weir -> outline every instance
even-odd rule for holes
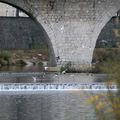
[[[58,84],[50,83],[26,83],[22,84],[24,83],[2,83],[4,84],[0,84],[0,92],[4,92],[3,91],[7,92],[11,92],[26,91],[30,91],[28,92],[33,91],[51,91],[58,90],[56,91],[63,90],[104,90],[102,91],[107,90],[117,90],[117,86],[115,84],[109,85],[104,84],[106,83],[88,83],[90,84],[82,83],[66,83],[62,84],[56,83]]]

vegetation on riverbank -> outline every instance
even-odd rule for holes
[[[48,61],[48,54],[47,50],[42,50],[43,49],[39,50],[1,50],[0,53],[0,65],[1,67],[6,66],[26,66],[24,65],[30,64],[37,65],[42,67],[43,66],[43,62],[46,61]]]
[[[109,73],[113,73],[119,70],[116,69],[120,69],[118,67],[120,63],[120,49],[118,48],[96,48],[93,55],[93,59],[92,64],[93,68],[92,70],[93,72],[102,73],[100,72]],[[115,67],[116,65],[117,67],[117,68]],[[114,67],[116,68],[113,68]]]
[[[62,66],[61,65],[60,72],[61,73],[69,72],[70,71],[71,63],[72,62],[68,62],[68,63]]]
[[[111,48],[113,49],[101,49],[98,51],[97,49],[97,51],[94,55],[96,54],[97,55],[93,57],[95,58],[92,60],[97,61],[96,64],[95,68],[93,70],[101,73],[105,73],[108,74],[108,81],[111,82],[115,82],[120,89],[120,49],[116,48],[118,49],[114,48],[115,49]]]
[[[93,61],[96,66],[94,69],[95,71],[95,68],[97,72],[106,73],[108,76],[106,82],[106,84],[111,84],[113,83],[117,85],[118,89],[119,90],[114,93],[110,91],[104,93],[92,94],[91,95],[89,99],[87,99],[87,103],[90,104],[92,104],[95,110],[96,114],[98,118],[98,120],[106,120],[111,119],[120,120],[120,110],[119,112],[120,106],[120,91],[119,93],[120,85],[120,49],[112,48],[108,49],[106,48],[102,49],[103,48],[99,49],[95,49],[97,50],[95,51]]]

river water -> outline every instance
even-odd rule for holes
[[[11,93],[0,93],[0,120],[120,120],[120,114],[118,110],[120,110],[120,105],[119,107],[120,101],[119,92],[111,92],[107,91],[99,92],[101,91],[95,92],[91,91],[74,91],[70,90],[72,91],[44,91],[37,93],[23,93],[19,94]],[[31,73],[25,72],[23,73],[1,73],[0,76],[0,82],[3,83],[12,83],[10,82],[17,83],[30,83],[34,82],[33,78],[31,77],[36,77],[36,82],[48,83],[84,83],[101,82],[105,82],[107,77],[103,74],[83,74],[85,73],[77,74],[79,73],[73,74],[65,74],[61,75],[56,73]]]

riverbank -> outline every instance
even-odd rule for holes
[[[43,49],[39,50],[1,50],[0,53],[0,68],[5,67],[6,67],[21,66],[19,67],[27,66],[33,66],[37,65],[38,66],[43,67],[44,62],[47,61],[48,61],[48,53],[46,49]]]
[[[47,66],[48,57],[48,53],[47,49],[41,49],[37,50],[4,50],[0,51],[0,70],[7,71],[11,70],[13,70],[8,68],[13,68],[15,72],[16,67],[17,69],[22,68],[28,66],[26,67],[31,67],[31,70],[34,66],[42,68],[40,69],[43,70],[44,70],[44,66]],[[105,64],[109,63],[109,64],[117,62],[116,64],[120,64],[120,48],[96,48],[94,51],[92,63],[91,65],[84,65],[86,64],[80,65],[73,65],[69,62],[66,64],[61,66],[53,67],[48,67],[46,71],[51,72],[62,72],[64,71],[70,73],[101,73],[103,72],[102,67],[103,65],[105,68]]]
[[[113,69],[113,67],[116,67],[117,70],[117,67],[120,63],[120,48],[96,48],[94,51],[92,63],[92,71],[93,73],[97,73],[106,72],[103,70],[108,69],[110,70]]]

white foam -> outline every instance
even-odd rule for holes
[[[117,85],[113,84],[112,85],[108,85],[101,83],[88,83],[90,84],[84,83],[86,84],[82,83],[68,83],[64,84],[66,83],[61,84],[57,83],[53,84],[54,83],[46,83],[42,84],[38,83],[3,83],[5,84],[0,84],[0,92],[5,91],[12,91],[10,92],[15,91],[57,91],[55,90],[60,91],[72,91],[70,90],[75,91],[81,90],[88,91],[100,91],[113,90],[117,90]]]

